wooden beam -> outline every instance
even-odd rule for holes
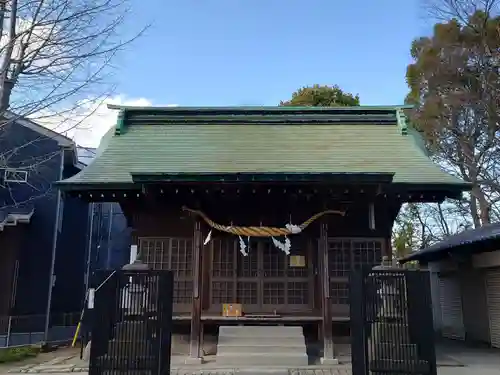
[[[330,275],[328,257],[328,225],[326,220],[322,220],[320,226],[320,237],[319,254],[320,272],[322,283],[322,333],[321,335],[323,339],[323,356],[321,359],[321,364],[338,364],[338,360],[334,356],[334,349],[332,333],[332,303],[330,289]]]
[[[304,202],[319,202],[323,203],[326,201],[333,202],[337,201],[344,202],[356,201],[360,199],[372,200],[378,193],[378,185],[354,186],[344,184],[330,186],[305,184],[266,184],[262,185],[248,184],[229,184],[217,184],[208,186],[200,184],[176,185],[172,186],[160,185],[149,186],[146,190],[146,194],[156,198],[171,199],[178,201],[188,202],[194,199],[202,200],[208,198],[211,200],[216,199],[225,200],[250,199],[275,201],[276,199],[281,200],[285,199]]]
[[[201,298],[202,284],[202,250],[201,252],[202,241],[201,224],[199,220],[195,220],[194,226],[193,241],[193,294],[191,320],[190,343],[190,353],[189,358],[186,359],[186,364],[201,363],[202,359],[201,351],[202,347],[202,327],[201,318],[202,302]]]

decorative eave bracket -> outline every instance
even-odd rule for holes
[[[125,129],[125,110],[123,109],[121,110],[120,110],[117,116],[117,120],[115,130],[115,135],[120,135],[124,133]]]
[[[398,108],[396,111],[396,113],[397,123],[400,129],[402,135],[407,135],[408,133],[408,129],[407,118],[402,108]]]

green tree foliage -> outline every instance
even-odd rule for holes
[[[287,101],[281,101],[280,106],[360,106],[359,96],[344,92],[338,85],[331,86],[325,85],[312,85],[314,86],[304,87],[299,89],[292,94],[292,98]]]
[[[500,218],[497,204],[500,200],[500,128],[499,124],[500,106],[500,18],[491,16],[489,12],[484,10],[475,10],[464,15],[455,8],[461,16],[436,24],[432,36],[418,38],[412,43],[411,52],[414,62],[408,66],[406,76],[410,91],[407,98],[407,102],[417,105],[412,117],[413,124],[425,137],[428,146],[434,153],[435,160],[444,168],[464,180],[472,183],[473,189],[468,201],[470,219],[476,227]],[[460,4],[459,0],[453,3]]]
[[[415,250],[419,249],[421,247],[417,237],[418,235],[417,225],[419,217],[419,212],[414,204],[410,204],[397,218],[393,232],[392,240],[393,254],[394,258],[401,258]]]

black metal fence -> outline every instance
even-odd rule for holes
[[[170,373],[171,334],[172,314],[173,274],[169,271],[120,271],[115,272],[95,292],[93,315],[91,323],[91,332],[92,340],[90,354],[89,375],[95,375],[119,373],[123,375],[128,373],[133,374],[162,375]]]
[[[78,311],[73,313],[50,314],[48,335],[46,339],[44,331],[47,318],[45,314],[33,315],[22,315],[0,316],[0,347],[22,346],[23,345],[38,344],[45,341],[57,344],[71,342],[77,326],[80,314]]]
[[[351,349],[352,361],[352,375],[359,375],[378,374],[376,375],[407,374],[436,375],[436,361],[429,273],[425,271],[413,270],[373,270],[365,269],[352,272],[350,283],[351,328],[352,345]]]

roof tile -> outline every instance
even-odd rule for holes
[[[355,124],[254,124],[164,124],[156,123],[131,125],[118,135],[112,130],[105,136],[95,161],[78,174],[63,182],[76,184],[111,183],[132,183],[131,173],[170,173],[174,174],[185,173],[286,173],[396,173],[393,182],[417,184],[464,184],[460,180],[446,173],[430,160],[420,146],[419,135],[411,131],[405,136],[397,125]]]

